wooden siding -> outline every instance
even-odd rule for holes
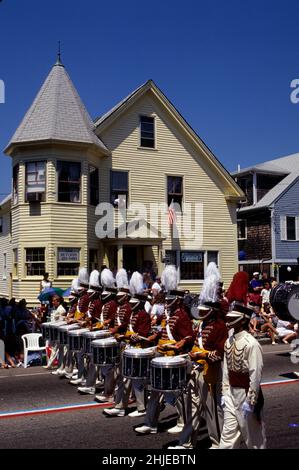
[[[0,297],[10,297],[11,291],[11,285],[12,263],[12,249],[11,244],[10,221],[10,215],[9,208],[0,210],[0,217],[2,217],[2,233],[0,233]],[[6,254],[6,275],[5,277],[4,270],[4,254]]]
[[[166,202],[166,175],[179,175],[184,177],[184,201],[188,203],[202,203],[204,217],[203,242],[200,246],[197,241],[188,240],[183,237],[180,241],[181,249],[206,249],[220,251],[220,264],[224,282],[227,286],[237,268],[237,242],[235,204],[227,202],[218,179],[205,160],[185,138],[177,125],[151,93],[149,92],[138,101],[122,116],[100,135],[105,144],[112,150],[112,157],[103,160],[101,175],[101,200],[109,201],[110,169],[129,170],[129,197],[130,203],[140,202],[145,204]],[[155,116],[156,126],[156,149],[140,149],[139,120],[140,114]],[[166,230],[167,238],[163,245],[163,249],[172,249],[173,245],[171,239],[167,233],[167,213],[164,213],[164,228],[160,224],[158,228]],[[194,222],[191,229],[196,229]]]
[[[296,263],[299,256],[299,241],[283,241],[281,236],[281,232],[280,221],[281,216],[292,216],[299,217],[299,177],[286,192],[282,196],[275,204],[274,209],[274,214],[275,246],[276,248],[275,259],[282,260],[294,260]],[[299,232],[299,226],[298,229]]]

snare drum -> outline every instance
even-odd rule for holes
[[[83,333],[83,352],[86,354],[91,354],[92,352],[91,342],[97,339],[102,339],[107,338],[111,336],[111,333],[107,330],[88,331],[85,333]]]
[[[71,324],[60,326],[58,332],[58,343],[61,345],[66,345],[68,344],[67,335],[69,331],[73,330],[80,329],[80,328],[79,324],[74,323],[76,324]]]
[[[80,352],[83,348],[83,335],[84,333],[90,331],[86,328],[80,328],[78,329],[72,330],[67,332],[67,340],[69,348],[70,351],[75,352]]]
[[[114,365],[119,362],[120,358],[120,345],[115,339],[111,337],[111,338],[100,339],[92,341],[91,343],[93,358],[93,363],[96,365],[103,366],[110,365]]]
[[[150,379],[150,369],[151,361],[155,355],[155,348],[146,348],[142,349],[138,348],[128,348],[124,350],[123,357],[122,372],[124,377],[132,379]]]
[[[151,364],[151,385],[153,389],[161,392],[165,392],[182,391],[186,385],[187,379],[187,362],[184,358],[176,356],[177,357],[159,357],[152,359]]]
[[[53,344],[53,342],[57,342],[59,338],[59,327],[67,324],[66,323],[66,322],[61,320],[61,321],[50,322],[49,324],[50,326],[50,330],[49,332],[50,336],[50,340]]]

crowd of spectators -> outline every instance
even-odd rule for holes
[[[14,299],[8,300],[0,297],[0,338],[4,343],[5,351],[3,358],[0,351],[0,368],[7,367],[19,367],[23,361],[23,348],[22,335],[40,331],[40,324],[46,321],[60,319],[67,314],[68,307],[62,298],[55,295],[46,303],[42,303],[34,309],[28,309],[25,298],[18,302]],[[270,291],[278,284],[274,278],[270,278],[264,273],[260,276],[259,272],[255,272],[249,284],[248,295],[248,304],[252,306],[253,312],[250,324],[250,331],[255,337],[270,336],[273,345],[280,340],[288,345],[298,336],[298,324],[294,321],[283,321],[276,316],[270,304]],[[151,315],[153,327],[158,317],[164,313],[165,297],[161,283],[161,279],[149,270],[143,270],[144,291],[149,294],[149,299],[145,306],[147,312]],[[41,284],[41,290],[52,285],[46,274]],[[186,302],[186,308],[190,315],[190,310]],[[225,296],[225,290],[222,295]]]
[[[254,272],[251,280],[249,286],[248,302],[254,310],[250,324],[250,332],[256,337],[263,335],[269,335],[273,345],[279,340],[286,344],[290,344],[298,335],[298,322],[294,321],[285,321],[278,318],[274,312],[270,304],[270,298],[271,290],[278,284],[275,278],[268,277],[267,273],[262,273],[262,275],[258,272]]]

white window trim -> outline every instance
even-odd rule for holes
[[[191,279],[181,279],[181,262],[180,264],[181,256],[181,252],[203,252],[204,273],[206,273],[206,271],[208,264],[208,252],[212,251],[214,252],[218,252],[218,260],[217,265],[219,270],[221,270],[220,262],[221,256],[221,254],[220,249],[214,249],[210,248],[206,249],[184,249],[186,248],[179,250],[171,250],[167,249],[164,251],[176,251],[176,263],[178,274],[178,280],[179,284],[183,285],[188,284],[202,284],[204,281],[204,279],[195,279],[197,280]]]
[[[3,280],[7,280],[7,252],[3,252],[3,274],[2,278]]]
[[[299,240],[299,216],[289,215],[284,215],[280,217],[280,239],[281,241],[285,241],[291,243],[298,242]],[[295,218],[295,240],[291,240],[287,238],[287,217],[290,217]]]
[[[72,277],[74,276],[66,275],[58,275],[58,265],[62,263],[67,264],[75,264],[75,263],[79,264],[79,268],[80,267],[82,260],[82,248],[81,246],[77,246],[71,245],[73,246],[60,246],[56,248],[56,268],[55,272],[57,280],[58,278],[67,279]],[[79,260],[78,262],[70,261],[58,261],[58,255],[59,249],[67,249],[67,248],[71,249],[75,249],[79,250]]]
[[[156,151],[158,150],[157,143],[157,122],[156,115],[144,114],[139,114],[139,144],[137,148],[139,149],[152,151]],[[145,147],[141,145],[141,119],[142,117],[146,117],[153,118],[154,122],[154,147]]]

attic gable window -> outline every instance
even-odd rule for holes
[[[145,116],[140,116],[140,139],[141,137],[140,146],[142,147],[151,148],[155,148],[155,122],[153,117]]]

